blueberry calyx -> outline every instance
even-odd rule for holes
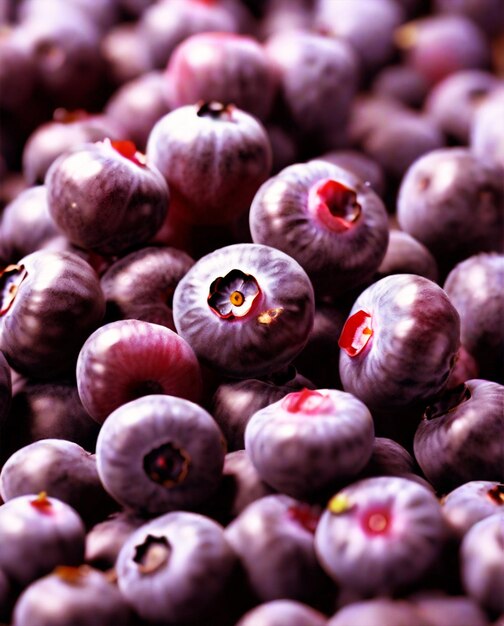
[[[367,345],[373,333],[371,322],[371,315],[363,310],[359,310],[347,319],[345,323],[338,341],[338,346],[346,352],[351,357],[358,355]]]
[[[106,139],[105,142],[110,144],[112,148],[122,156],[127,159],[131,161],[140,167],[146,167],[146,159],[145,155],[138,151],[134,142],[130,140],[114,140]]]
[[[305,387],[301,391],[289,393],[282,401],[282,408],[291,413],[297,413],[301,412],[305,414],[319,414],[322,408],[330,399],[325,395],[317,391],[309,389]]]
[[[168,488],[174,487],[184,481],[188,474],[191,460],[189,454],[181,447],[176,446],[174,443],[168,442],[150,451],[144,458],[143,464],[145,472],[151,480]]]
[[[40,492],[35,499],[30,501],[30,505],[35,509],[42,514],[47,515],[51,515],[53,512],[53,505],[47,497],[46,492]]]
[[[6,313],[9,309],[14,301],[20,285],[26,277],[29,274],[23,265],[16,265],[12,264],[7,266],[0,274],[0,315]]]
[[[348,231],[358,220],[362,211],[361,206],[357,200],[357,195],[356,191],[338,181],[331,179],[325,179],[312,186],[308,195],[308,209],[325,227],[334,232],[341,233]]]
[[[197,115],[199,117],[208,117],[212,119],[218,120],[223,119],[229,120],[234,107],[230,104],[224,104],[220,102],[214,101],[209,101],[205,102],[201,101],[198,106]]]
[[[153,573],[162,567],[168,562],[172,549],[168,541],[164,536],[158,537],[148,534],[143,543],[135,547],[135,553],[133,560],[138,566],[140,573],[145,574],[149,574]]]
[[[423,419],[430,420],[434,419],[454,410],[462,403],[468,401],[471,397],[470,389],[463,383],[453,388],[446,390],[439,399],[438,401],[428,406],[425,410]]]
[[[499,483],[487,491],[487,497],[495,504],[499,506],[504,506],[504,484]]]
[[[232,320],[246,316],[251,310],[255,301],[261,292],[258,283],[254,276],[247,274],[237,269],[233,269],[226,276],[217,278],[211,283],[208,298],[208,303],[213,312],[217,314],[221,319]]]
[[[373,509],[365,512],[361,519],[361,526],[366,534],[374,536],[385,534],[390,528],[391,520],[389,511],[380,509],[380,510]]]
[[[90,117],[89,113],[82,109],[78,109],[70,111],[62,107],[58,107],[53,114],[53,121],[63,124],[69,124],[86,119]]]
[[[54,574],[59,578],[66,583],[70,585],[76,586],[82,584],[87,576],[92,569],[85,565],[79,566],[67,566],[63,565],[55,567]]]

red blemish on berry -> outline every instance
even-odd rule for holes
[[[366,346],[373,333],[371,326],[371,315],[361,309],[348,318],[342,330],[338,343],[339,347],[344,350],[351,357],[358,355]]]
[[[37,511],[45,515],[51,515],[53,512],[53,506],[49,499],[47,498],[47,494],[44,492],[40,492],[36,499],[30,501],[30,505],[34,507]]]
[[[358,219],[361,213],[361,207],[357,200],[357,195],[354,190],[337,181],[331,179],[327,179],[319,182],[310,189],[308,200],[308,209],[325,227],[334,232],[340,233],[345,232],[351,228]]]
[[[282,401],[282,406],[287,412],[294,413],[302,412],[308,414],[317,414],[322,405],[327,402],[327,396],[317,391],[304,388],[301,391],[288,394]]]
[[[306,505],[301,504],[289,507],[287,514],[290,519],[298,524],[311,533],[315,533],[320,517],[320,511],[306,504]]]
[[[133,162],[137,165],[142,167],[145,166],[145,159],[144,155],[137,150],[135,143],[129,140],[115,140],[110,142],[113,148],[123,156]]]
[[[391,519],[390,511],[386,509],[372,509],[366,511],[361,519],[361,524],[362,528],[367,535],[374,536],[385,535],[390,531]]]

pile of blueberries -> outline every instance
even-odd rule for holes
[[[0,623],[21,626],[504,626],[504,2],[491,0],[0,0]]]

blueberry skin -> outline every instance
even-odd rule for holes
[[[422,276],[434,282],[438,282],[439,272],[436,261],[430,251],[425,246],[410,235],[403,231],[393,229],[389,233],[389,240],[387,249],[384,257],[376,273],[376,280],[392,274],[416,274]]]
[[[500,167],[477,157],[466,148],[453,147],[430,151],[412,164],[402,180],[397,199],[397,216],[400,227],[425,245],[445,269],[473,254],[502,250],[502,241],[504,206],[504,180]]]
[[[262,498],[252,503],[232,522],[225,528],[225,536],[239,557],[249,585],[254,595],[259,601],[266,602],[279,599],[289,599],[314,605],[320,603],[327,592],[332,597],[334,589],[318,563],[315,553],[313,533],[320,513],[320,507],[312,506],[283,494],[273,494]]]
[[[299,602],[292,600],[279,599],[265,603],[247,612],[235,626],[284,626],[287,624],[290,626],[325,626],[327,622],[326,618],[323,614],[308,606]]]
[[[504,513],[500,512],[481,520],[472,527],[465,536],[462,543],[460,552],[461,562],[461,573],[464,587],[468,595],[472,598],[484,609],[493,615],[498,616],[504,612],[504,598],[502,592],[504,585]]]
[[[167,213],[169,200],[169,191],[163,176],[156,168],[133,160],[122,155],[109,140],[81,145],[69,150],[56,159],[48,170],[45,181],[48,192],[49,209],[52,217],[58,226],[74,244],[104,255],[112,255],[122,253],[133,247],[147,242],[159,230]]]
[[[378,598],[376,599],[366,600],[354,602],[342,608],[327,622],[327,626],[376,626],[379,624],[390,626],[432,626],[430,621],[424,618],[416,611],[414,606],[405,600],[395,600],[387,598]]]
[[[123,257],[112,264],[101,277],[101,285],[106,301],[106,317],[108,321],[131,318],[163,325],[175,331],[172,310],[173,293],[178,282],[194,264],[194,260],[187,254],[176,248],[147,246]]]
[[[38,378],[55,378],[70,371],[75,365],[77,355],[86,337],[98,326],[104,315],[105,304],[98,277],[89,264],[74,253],[40,250],[21,259],[15,267],[13,277],[17,285],[14,298],[0,317],[0,346],[11,366],[23,375]],[[4,304],[8,302],[5,281],[2,286]]]
[[[337,583],[359,595],[388,595],[419,581],[440,556],[442,546],[446,536],[446,529],[440,506],[432,491],[410,480],[399,477],[376,477],[362,480],[348,486],[333,497],[322,515],[315,534],[315,547],[318,558],[323,568]]]
[[[489,626],[489,622],[485,613],[478,605],[475,601],[466,596],[445,596],[436,592],[431,595],[427,592],[420,593],[409,598],[413,603],[414,607],[423,618],[428,621],[429,626],[445,626],[450,623],[457,624],[457,626]]]
[[[502,436],[504,421],[504,386],[493,382],[480,379],[467,380],[462,386],[440,397],[439,401],[426,409],[424,417],[418,426],[414,440],[414,450],[415,456],[426,477],[438,491],[446,492],[469,481],[477,480],[504,481],[504,466],[502,462],[504,451]]]
[[[171,510],[193,508],[211,498],[221,481],[225,452],[225,444],[219,428],[211,416],[198,405],[187,400],[166,395],[148,395],[122,405],[109,416],[101,428],[97,442],[97,468],[104,487],[116,500],[125,506],[143,514],[158,515]],[[160,465],[156,465],[158,457]]]
[[[92,567],[100,570],[107,571],[114,567],[119,553],[122,547],[130,535],[141,526],[145,523],[145,518],[137,516],[128,511],[124,511],[110,516],[105,520],[98,523],[86,534],[85,555],[85,562]]]
[[[5,502],[22,495],[27,495],[44,491],[73,507],[79,514],[88,527],[92,525],[117,508],[102,486],[97,472],[95,456],[74,443],[60,439],[46,439],[28,445],[17,450],[5,463],[0,472],[0,494]]]
[[[212,414],[219,425],[226,439],[229,451],[238,450],[243,450],[245,446],[244,437],[246,425],[255,412],[276,401],[293,391],[298,391],[304,388],[316,388],[311,382],[296,373],[293,377],[286,379],[280,377],[267,379],[247,379],[239,381],[225,381],[217,387],[212,400]]]
[[[454,267],[448,275],[444,284],[444,289],[460,315],[461,325],[461,342],[464,347],[477,362],[479,377],[504,384],[504,326],[502,322],[504,315],[504,256],[493,253],[482,253],[466,259]]]
[[[121,550],[116,565],[119,589],[128,602],[142,618],[150,622],[158,620],[164,624],[178,624],[205,619],[219,600],[236,566],[236,556],[225,538],[222,526],[206,517],[195,513],[177,511],[166,514],[143,525],[127,541]]]
[[[262,479],[278,491],[300,499],[312,498],[322,492],[335,489],[342,482],[358,474],[370,459],[374,437],[374,426],[371,414],[364,404],[352,395],[341,391],[324,389],[324,390],[294,392],[256,412],[248,422],[245,432],[245,448]],[[293,409],[290,403],[300,401],[300,407]],[[310,402],[320,403],[311,409]]]
[[[483,519],[499,512],[504,512],[504,484],[493,481],[482,481],[476,480],[462,484],[443,497],[441,501],[443,513],[449,524],[456,534],[461,540],[473,525]]]
[[[0,568],[16,584],[24,587],[34,580],[48,573],[57,565],[79,565],[83,562],[85,529],[81,519],[73,508],[55,498],[48,498],[43,495],[24,495],[11,500],[0,507]]]
[[[236,244],[216,250],[197,261],[176,287],[173,300],[173,310],[175,325],[179,334],[191,344],[199,359],[216,371],[238,378],[262,376],[273,373],[288,365],[305,345],[313,323],[314,309],[314,296],[312,284],[305,272],[295,260],[278,250],[260,244]],[[210,287],[217,278],[226,276],[235,269],[255,278],[259,289],[259,294],[247,314],[232,320],[222,318],[211,309],[208,302]]]
[[[53,573],[34,582],[26,588],[17,601],[13,612],[13,626],[79,626],[124,626],[133,625],[133,614],[117,587],[102,573],[82,565],[80,568],[64,567],[57,568]]]
[[[254,197],[250,210],[249,220],[252,237],[255,243],[274,247],[293,257],[305,270],[311,279],[318,296],[328,294],[335,296],[363,283],[373,275],[383,258],[388,244],[388,218],[383,202],[365,182],[343,168],[323,161],[315,160],[308,163],[291,165],[262,185]],[[312,207],[312,191],[325,180],[335,181],[355,195],[355,201],[359,208],[359,214],[344,232],[336,232],[324,223]]]
[[[372,333],[365,347],[354,356],[350,356],[343,348],[340,353],[340,375],[344,390],[351,393],[364,402],[372,412],[393,411],[402,407],[415,406],[424,406],[444,387],[454,363],[459,346],[460,323],[458,314],[445,293],[438,285],[423,277],[409,274],[387,276],[364,290],[353,305],[350,316],[361,310],[369,314]]]
[[[191,346],[175,332],[163,326],[133,319],[126,319],[105,324],[92,333],[84,343],[79,353],[76,368],[77,385],[81,402],[90,415],[99,423],[103,423],[110,413],[125,403],[149,394],[165,394],[179,396],[195,402],[200,399],[202,384],[200,366]]]
[[[504,88],[499,88],[485,99],[474,115],[470,131],[470,146],[471,150],[478,158],[488,160],[504,168],[504,147],[503,149],[504,124],[502,112],[502,108],[504,104]]]

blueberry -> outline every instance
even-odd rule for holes
[[[279,599],[262,604],[246,613],[241,619],[236,626],[284,626],[287,624],[290,626],[325,626],[327,622],[325,616],[309,606],[293,600]]]
[[[303,390],[292,393],[256,412],[248,422],[245,432],[245,448],[262,479],[278,491],[300,499],[312,498],[321,493],[330,492],[362,470],[371,457],[374,435],[374,427],[371,414],[362,402],[350,394],[336,390]]]
[[[142,526],[128,539],[120,552],[116,566],[119,589],[128,602],[142,618],[150,622],[157,621],[179,624],[194,621],[203,624],[221,600],[236,564],[236,556],[225,538],[222,527],[210,519],[198,514],[178,511],[166,514]]]
[[[130,318],[162,325],[175,330],[172,312],[173,293],[178,282],[187,272],[194,263],[193,259],[177,248],[146,246],[121,258],[109,266],[101,278],[101,285],[106,301],[106,317],[109,321]]]
[[[313,534],[320,516],[320,507],[312,506],[282,494],[274,494],[262,498],[250,504],[225,530],[225,536],[239,557],[248,582],[255,597],[264,602],[279,599],[292,599],[312,605],[326,601],[328,597],[333,597],[334,591],[319,564],[315,555]]]
[[[479,377],[504,384],[504,328],[502,322],[504,318],[504,292],[501,288],[504,284],[504,256],[493,253],[482,253],[467,258],[455,266],[446,278],[444,289],[460,315],[461,325],[461,344],[476,361],[479,373]]]
[[[262,185],[254,197],[250,210],[250,229],[254,242],[274,247],[293,257],[306,271],[313,283],[318,298],[327,295],[335,297],[352,287],[362,284],[373,275],[384,256],[388,240],[388,223],[386,211],[382,201],[365,182],[348,171],[330,163],[315,160],[308,163],[291,165]]]
[[[246,425],[255,412],[280,399],[288,393],[306,388],[315,388],[309,381],[296,373],[293,368],[287,368],[286,372],[268,378],[258,379],[247,379],[239,381],[229,380],[225,381],[218,386],[214,394],[212,402],[212,414],[222,430],[227,442],[229,450],[240,450],[245,447],[244,436]]]
[[[318,524],[315,536],[315,546],[318,558],[324,569],[338,584],[362,596],[389,595],[420,581],[440,556],[446,533],[446,529],[440,506],[432,491],[406,478],[383,476],[361,480],[347,487],[332,497]]]
[[[428,621],[429,626],[445,626],[452,623],[458,626],[489,626],[489,622],[485,613],[474,600],[466,596],[449,596],[436,592],[421,592],[409,598],[413,603],[414,607],[423,619]]]
[[[77,567],[59,566],[52,573],[34,582],[26,588],[17,601],[13,612],[13,626],[74,626],[78,624],[82,626],[133,626],[133,614],[116,586],[102,573],[85,566]]]
[[[47,188],[50,213],[57,225],[74,244],[104,255],[123,253],[134,246],[147,242],[159,230],[167,213],[169,194],[165,180],[157,169],[145,163],[145,159],[132,142],[105,140],[101,142],[83,144],[65,152],[53,162],[47,173],[45,181]]]
[[[237,244],[218,249],[197,261],[175,288],[173,303],[174,322],[178,332],[192,347],[201,361],[215,370],[236,377],[245,378],[270,374],[287,366],[305,345],[313,323],[314,301],[313,287],[307,275],[296,261],[284,253],[268,246],[253,244]]]
[[[209,225],[230,223],[247,210],[256,191],[269,175],[272,163],[271,147],[265,127],[252,115],[234,105],[213,101],[206,101],[180,107],[163,116],[153,127],[147,142],[147,161],[160,170],[166,179],[171,193],[170,214],[189,224]]]
[[[393,65],[385,66],[375,77],[372,84],[372,92],[379,96],[393,99],[413,109],[420,109],[429,91],[429,85],[423,76],[415,69],[403,63],[399,63]]]
[[[388,246],[384,257],[376,273],[376,279],[382,278],[389,275],[396,274],[416,274],[422,276],[436,283],[439,275],[437,264],[435,259],[429,250],[425,246],[410,235],[402,230],[390,230]]]
[[[417,612],[412,604],[404,600],[395,600],[387,598],[376,599],[354,602],[342,608],[327,622],[327,626],[376,626],[379,624],[390,626],[432,626],[430,622],[424,618]]]
[[[504,167],[504,151],[503,147],[504,125],[502,113],[502,109],[504,101],[504,88],[497,89],[484,100],[474,114],[473,120],[470,131],[470,147],[472,151],[478,158],[492,162]]]
[[[0,473],[0,494],[5,502],[22,495],[27,495],[44,491],[73,507],[79,514],[86,525],[91,526],[116,508],[113,501],[103,489],[97,472],[95,456],[87,452],[77,444],[59,439],[46,439],[28,445],[19,449],[5,462]]]
[[[23,495],[11,500],[0,507],[0,569],[16,584],[24,587],[34,580],[48,573],[57,565],[79,565],[83,562],[85,529],[82,521],[73,508],[57,499],[48,497],[43,493],[38,495]]]
[[[107,491],[120,503],[139,512],[155,515],[171,510],[193,508],[212,497],[221,479],[225,453],[222,435],[213,418],[200,406],[184,399],[166,395],[148,395],[122,405],[107,418],[100,431],[97,443],[97,466],[100,477]]]
[[[483,609],[496,616],[504,613],[504,599],[502,592],[504,585],[504,513],[500,512],[485,518],[477,523],[467,532],[462,542],[460,554],[461,560],[461,572],[463,581],[467,594],[479,604]]]
[[[483,519],[500,511],[504,511],[504,484],[493,481],[484,481],[477,480],[464,483],[447,494],[441,499],[443,513],[448,522],[459,538],[463,537],[474,524]]]
[[[145,523],[145,519],[135,515],[130,512],[126,511],[117,513],[98,523],[87,533],[85,547],[85,562],[94,568],[107,571],[114,567],[120,550],[130,535],[141,526]]]
[[[103,325],[90,335],[83,345],[78,356],[76,373],[79,395],[83,405],[92,417],[101,424],[110,413],[127,402],[149,394],[166,394],[179,396],[194,401],[199,400],[201,395],[201,374],[199,364],[193,350],[185,340],[170,329],[160,325],[133,319],[125,319]]]
[[[426,477],[438,491],[445,492],[469,481],[478,480],[504,481],[502,429],[503,429],[504,386],[490,381],[477,379],[469,380],[463,385],[442,395],[439,400],[427,408],[415,435],[414,444],[415,456]]]
[[[418,406],[423,407],[443,389],[454,364],[459,345],[459,316],[446,294],[439,286],[426,278],[410,274],[395,274],[381,279],[362,292],[354,304],[339,340],[340,351],[340,375],[344,389],[363,401],[373,413],[393,412],[406,407]]]
[[[0,276],[1,301],[0,320],[0,346],[11,366],[24,375],[41,378],[55,378],[72,370],[82,344],[89,333],[96,328],[104,314],[105,304],[98,278],[91,266],[74,253],[38,250],[21,259],[16,265],[7,266]]]

